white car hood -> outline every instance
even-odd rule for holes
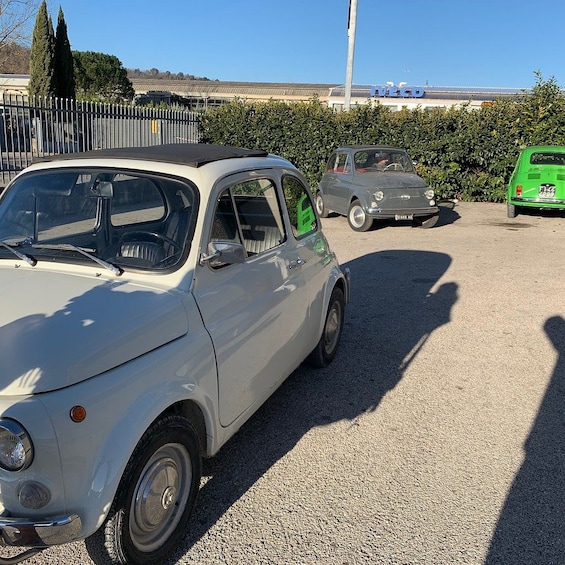
[[[187,316],[180,300],[171,293],[118,280],[106,281],[92,277],[12,267],[0,269],[0,395],[23,395],[50,391],[77,383],[115,367],[152,350],[185,334],[188,330]]]

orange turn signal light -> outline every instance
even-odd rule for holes
[[[79,423],[85,420],[86,416],[86,409],[82,406],[79,405],[72,407],[70,411],[70,417],[73,422]]]

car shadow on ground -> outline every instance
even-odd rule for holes
[[[460,219],[459,213],[455,210],[456,206],[456,202],[450,201],[439,201],[438,204],[440,211],[440,215],[439,220],[435,227],[440,227],[453,224]]]
[[[187,536],[174,557],[178,561],[219,520],[226,511],[260,479],[273,465],[293,449],[305,434],[314,428],[340,421],[353,421],[361,415],[377,409],[385,394],[398,384],[407,368],[435,329],[449,322],[452,308],[457,299],[457,285],[453,283],[437,283],[450,266],[451,258],[443,253],[408,250],[391,250],[369,254],[345,264],[352,272],[352,299],[347,309],[343,338],[336,358],[331,366],[320,371],[303,367],[296,370],[228,444],[213,458],[204,462],[205,479]]]
[[[563,563],[565,558],[565,538],[563,534],[563,526],[565,517],[565,420],[563,416],[565,401],[565,320],[559,315],[547,320],[544,326],[547,335],[559,355],[553,374],[539,409],[536,421],[524,446],[525,458],[508,494],[495,531],[485,565],[526,563],[530,565],[542,565]]]

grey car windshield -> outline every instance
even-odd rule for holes
[[[122,269],[163,271],[174,268],[188,252],[195,210],[196,190],[186,182],[162,176],[111,169],[72,169],[64,168],[23,175],[10,186],[0,203],[0,258],[13,257],[8,246],[37,260],[88,261],[89,256],[117,265]]]
[[[355,171],[361,173],[367,173],[381,171],[394,171],[415,173],[414,167],[407,153],[401,151],[389,150],[380,148],[376,150],[362,150],[355,153],[354,157]]]

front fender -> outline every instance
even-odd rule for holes
[[[217,414],[217,381],[213,351],[208,334],[202,329],[196,336],[193,331],[184,337],[104,374],[69,388],[44,395],[41,399],[52,419],[58,443],[68,512],[78,513],[82,521],[82,537],[88,537],[99,528],[108,513],[127,463],[139,440],[155,419],[172,405],[183,400],[192,400],[200,406],[207,424],[208,442],[214,442]],[[69,416],[69,410],[76,405],[84,406],[87,418],[81,423],[74,423]]]

